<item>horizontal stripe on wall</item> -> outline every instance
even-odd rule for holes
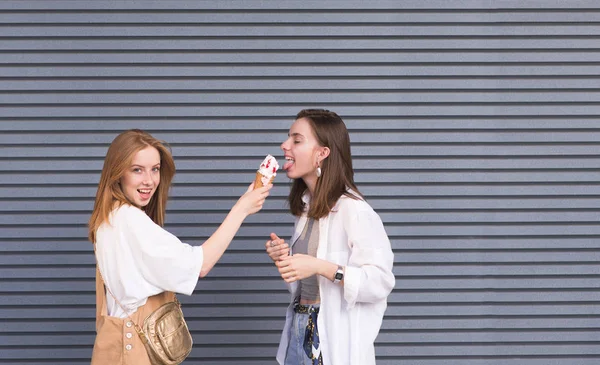
[[[600,288],[598,284],[600,176],[599,65],[600,9],[596,2],[447,0],[307,1],[127,1],[0,1],[0,364],[88,364],[95,335],[94,259],[86,228],[107,147],[119,131],[139,127],[170,143],[178,169],[168,207],[166,228],[185,241],[198,246],[208,238],[252,180],[257,166],[267,153],[282,159],[280,147],[297,112],[304,108],[328,108],[341,114],[350,131],[356,183],[383,221],[393,247],[396,282],[376,345],[378,365],[591,365],[600,359]],[[270,231],[289,239],[293,221],[285,204],[291,182],[281,173],[262,212],[247,219],[226,254],[190,297],[180,296],[196,346],[185,364],[252,365],[273,364],[289,294],[263,248]]]

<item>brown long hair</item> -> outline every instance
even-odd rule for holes
[[[327,216],[338,200],[343,194],[354,199],[363,199],[354,182],[349,133],[342,119],[334,112],[322,109],[304,109],[297,114],[296,120],[303,118],[308,120],[319,145],[330,149],[329,156],[323,160],[321,165],[322,173],[316,184],[314,194],[311,198],[311,203],[307,215],[311,218],[318,219]],[[307,184],[300,178],[294,180],[288,199],[291,213],[296,216],[301,216],[305,209],[302,197],[307,190]],[[352,189],[355,194],[350,193],[347,189]]]
[[[121,178],[130,166],[135,154],[149,146],[157,149],[160,155],[160,182],[155,193],[144,210],[149,217],[158,225],[163,225],[169,189],[175,173],[175,165],[168,144],[158,140],[142,130],[132,129],[123,132],[116,137],[108,148],[99,182],[92,214],[88,224],[89,229],[88,236],[91,242],[95,243],[97,229],[108,220],[110,212],[115,208],[115,203],[119,206],[125,204],[136,205],[125,196],[119,182]]]

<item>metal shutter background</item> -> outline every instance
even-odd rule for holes
[[[296,112],[305,107],[325,107],[341,114],[351,131],[357,183],[384,221],[395,251],[397,281],[377,344],[378,364],[430,365],[521,364],[596,364],[600,358],[599,227],[599,64],[600,8],[597,1],[218,1],[0,1],[0,364],[88,364],[94,337],[94,260],[85,227],[108,143],[122,130],[138,126],[171,143],[178,168],[166,228],[191,244],[199,244],[212,232],[253,177],[256,166],[267,152],[280,157],[279,147]],[[288,295],[261,247],[270,230],[289,236],[292,224],[283,204],[289,187],[282,174],[264,211],[248,219],[226,255],[192,297],[181,297],[196,345],[187,364],[250,365],[273,364]]]

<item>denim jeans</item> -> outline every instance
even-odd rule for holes
[[[304,349],[305,335],[310,314],[306,313],[300,313],[294,312],[290,329],[290,333],[288,346],[284,364],[287,365],[313,365],[313,360],[309,359]],[[318,305],[314,305],[313,307],[318,307]]]

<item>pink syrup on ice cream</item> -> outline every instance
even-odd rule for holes
[[[262,178],[263,185],[267,185],[270,181],[272,177],[276,176],[276,172],[279,168],[277,161],[273,156],[267,155],[261,164],[258,171],[263,177]]]

